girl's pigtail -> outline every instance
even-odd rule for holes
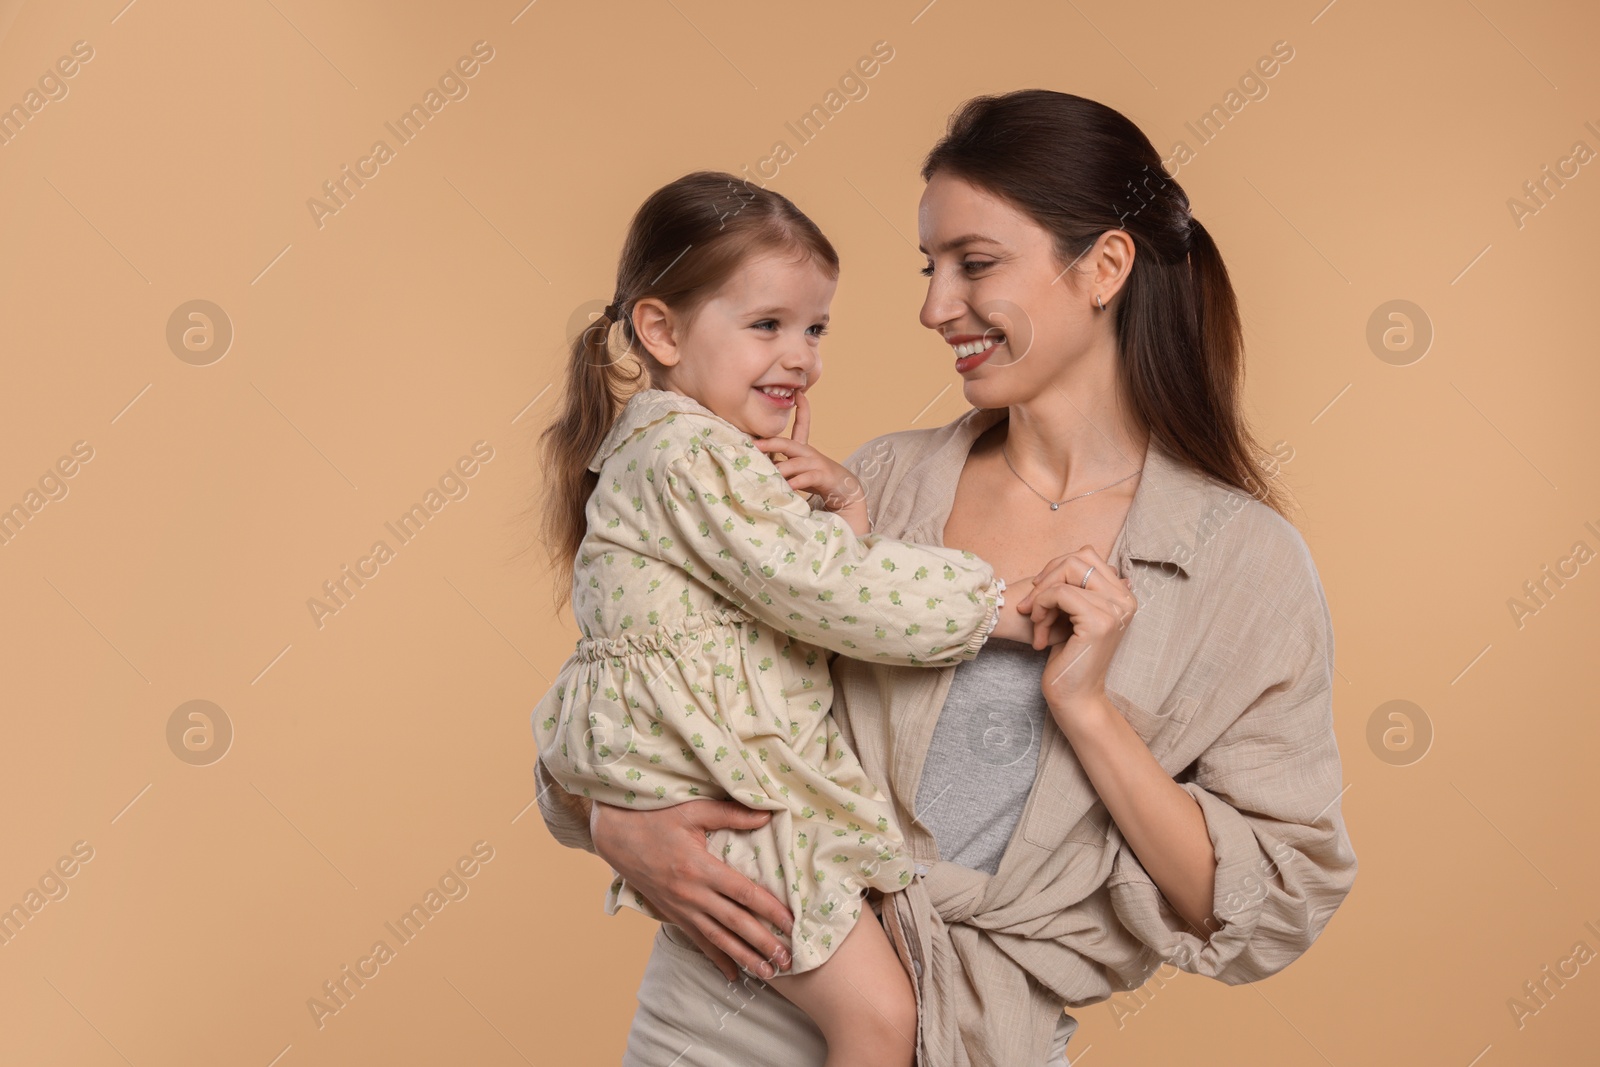
[[[541,525],[555,575],[554,592],[557,608],[567,600],[574,563],[586,531],[585,509],[588,499],[598,483],[598,475],[587,467],[620,413],[642,372],[640,364],[613,356],[609,340],[615,316],[623,320],[619,327],[627,337],[629,324],[616,305],[611,305],[572,342],[560,411],[540,437],[544,494]]]
[[[697,171],[685,175],[653,192],[635,213],[619,259],[614,290],[617,299],[572,342],[560,409],[539,437],[543,490],[532,498],[555,577],[554,599],[558,613],[572,590],[574,564],[587,532],[586,506],[600,479],[588,466],[643,378],[654,389],[666,386],[666,369],[633,330],[631,316],[641,300],[655,300],[687,319],[756,252],[803,253],[830,277],[838,277],[838,254],[812,221],[782,194],[752,186],[725,172]]]

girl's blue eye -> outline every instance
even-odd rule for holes
[[[821,324],[817,324],[809,328],[809,332],[813,332],[814,336],[819,337],[825,336],[828,332],[827,327]]]
[[[776,320],[772,320],[763,320],[752,325],[756,328],[760,328],[771,327],[776,328],[777,324]]]

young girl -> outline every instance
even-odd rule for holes
[[[532,716],[542,760],[563,788],[604,803],[656,809],[696,798],[730,798],[774,816],[759,830],[708,833],[708,846],[787,905],[793,916],[792,969],[770,983],[815,1020],[829,1043],[828,1065],[913,1063],[918,1020],[910,980],[876,918],[860,923],[864,891],[894,892],[910,882],[914,869],[888,800],[865,775],[833,723],[828,663],[832,653],[912,665],[943,666],[975,657],[998,619],[1005,582],[971,552],[891,541],[872,534],[862,498],[844,468],[804,443],[810,416],[804,392],[821,377],[819,348],[838,274],[838,255],[816,226],[786,198],[719,173],[698,172],[672,182],[649,197],[633,219],[619,266],[614,304],[573,346],[563,410],[543,436],[548,506],[544,517],[561,584],[571,566],[571,604],[583,637]],[[607,914],[624,905],[661,920],[651,903],[617,877],[606,898]],[[775,440],[795,413],[794,438]],[[626,388],[647,373],[646,388]]]

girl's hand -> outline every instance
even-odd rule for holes
[[[1123,632],[1139,605],[1129,583],[1089,545],[1053,560],[1038,574],[1035,586],[1017,605],[1019,611],[1030,616],[1037,628],[1044,623],[1050,608],[1058,608],[1070,618],[1071,636],[1052,650],[1041,679],[1042,692],[1054,713],[1071,717],[1075,710],[1104,701],[1104,680]],[[1085,575],[1089,575],[1087,587],[1082,586]]]
[[[857,478],[847,469],[807,443],[810,420],[809,401],[804,390],[796,392],[796,413],[791,437],[757,438],[754,443],[764,454],[782,453],[786,458],[774,464],[793,490],[813,492],[823,497],[826,509],[845,518],[859,537],[870,532],[864,490]]]
[[[787,968],[792,963],[787,949],[762,923],[762,918],[783,930],[792,931],[792,914],[778,899],[709,851],[704,833],[718,828],[751,829],[764,825],[772,816],[728,800],[694,800],[659,810],[635,810],[592,802],[591,833],[597,853],[674,924],[681,928],[731,983],[739,979],[737,964],[764,978],[774,977],[772,967]]]
[[[1037,623],[1028,615],[1020,611],[1017,602],[1008,602],[1003,607],[999,618],[990,636],[1031,644],[1037,651],[1068,640],[1072,632],[1071,618],[1054,606],[1042,609],[1041,621]],[[1014,601],[1023,584],[1034,581],[1032,575],[1012,581],[1008,579],[1007,597]]]

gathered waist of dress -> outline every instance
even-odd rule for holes
[[[659,626],[625,632],[613,637],[586,637],[578,639],[574,654],[579,660],[593,661],[642,653],[658,653],[674,651],[688,641],[703,640],[705,634],[716,627],[753,621],[755,617],[737,607],[727,606],[693,614],[675,621],[678,627]]]

